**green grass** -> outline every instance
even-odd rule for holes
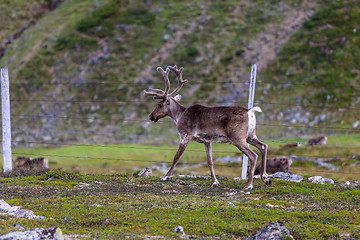
[[[54,171],[38,176],[0,178],[0,193],[3,199],[13,206],[21,206],[25,209],[32,209],[36,215],[46,216],[46,220],[35,220],[19,219],[1,215],[0,235],[15,230],[13,224],[18,223],[26,229],[37,227],[49,228],[55,226],[60,227],[65,235],[73,235],[85,239],[124,238],[128,237],[138,239],[156,236],[155,238],[179,238],[172,230],[177,226],[182,226],[187,236],[197,238],[243,239],[248,237],[272,222],[281,220],[296,239],[310,239],[339,238],[341,234],[347,234],[352,238],[359,238],[359,201],[360,188],[351,189],[325,185],[316,185],[305,183],[294,183],[274,180],[271,187],[263,187],[259,180],[255,180],[254,189],[249,195],[240,190],[246,183],[223,178],[219,187],[209,188],[209,179],[186,179],[174,178],[164,184],[156,177],[146,179],[117,175],[83,175]],[[54,180],[45,180],[55,174],[59,177]],[[228,201],[234,203],[235,207],[229,206]],[[267,207],[266,204],[270,204],[275,207]]]
[[[126,144],[118,145],[82,145],[80,144],[70,145],[65,144],[61,147],[54,148],[30,149],[13,149],[13,161],[18,156],[27,156],[32,158],[41,157],[47,158],[52,169],[60,169],[87,174],[105,174],[126,173],[131,174],[137,169],[154,166],[160,162],[167,163],[169,168],[177,149],[177,145],[159,145],[161,146],[149,145]],[[327,146],[315,146],[311,147],[303,145],[297,148],[283,148],[287,141],[294,142],[308,142],[303,139],[282,139],[270,140],[265,143],[269,145],[268,154],[268,158],[273,158],[279,156],[295,156],[314,159],[323,158],[341,168],[335,172],[325,168],[321,168],[305,163],[296,163],[291,169],[292,173],[303,175],[319,175],[336,179],[355,180],[359,180],[360,166],[351,166],[359,161],[359,155],[360,135],[340,135],[329,137]],[[204,145],[192,141],[188,146],[180,160],[175,174],[191,174],[195,172],[200,175],[209,175],[209,171],[206,163],[206,155]],[[239,177],[241,172],[241,165],[237,164],[231,165],[215,162],[215,171],[218,175],[232,178]],[[239,150],[231,144],[213,144],[213,159],[226,156],[242,156]],[[163,174],[155,170],[154,171],[155,176],[160,176]],[[258,150],[253,148],[259,154]]]

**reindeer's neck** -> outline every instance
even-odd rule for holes
[[[174,120],[175,123],[177,124],[177,123],[185,110],[186,110],[186,107],[183,106],[179,103],[177,101],[171,100],[170,107],[170,112],[169,117]]]

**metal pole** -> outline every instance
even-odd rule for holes
[[[254,94],[255,90],[256,74],[257,66],[256,64],[252,64],[251,73],[250,83],[249,92],[248,109],[252,108],[254,103]],[[241,179],[245,180],[246,178],[247,180],[248,159],[248,158],[244,153],[243,157],[243,161]]]
[[[12,161],[11,140],[11,133],[10,110],[10,103],[9,88],[9,84],[8,69],[6,68],[2,68],[1,71],[1,93],[2,115],[2,130],[3,152],[3,172],[11,172],[12,170]]]

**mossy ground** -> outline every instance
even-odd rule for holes
[[[19,219],[1,215],[0,235],[17,230],[13,224],[18,223],[26,229],[37,227],[47,227],[57,226],[61,228],[64,234],[84,239],[112,239],[129,237],[133,239],[143,239],[154,236],[167,239],[180,237],[172,231],[178,225],[182,226],[187,236],[197,239],[209,238],[222,239],[245,239],[270,223],[278,220],[282,221],[296,239],[318,239],[331,238],[336,239],[346,236],[359,239],[360,213],[360,188],[346,188],[335,186],[288,182],[274,180],[272,187],[264,187],[259,179],[255,179],[254,190],[249,193],[242,191],[245,182],[221,178],[219,187],[210,188],[210,179],[196,178],[187,179],[175,177],[163,184],[158,177],[138,178],[127,174],[111,175],[81,175],[68,172],[51,171],[25,177],[15,176],[0,179],[0,192],[3,199],[13,206],[21,205],[25,209],[31,209],[38,215],[45,216],[46,220],[37,220]],[[230,200],[235,206],[229,205]],[[53,180],[46,180],[53,176]]]

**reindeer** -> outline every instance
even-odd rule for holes
[[[315,136],[317,137],[313,137],[308,140],[308,146],[321,145],[326,145],[327,141],[327,137],[325,136]]]
[[[15,169],[31,170],[34,169],[38,170],[47,169],[49,168],[48,161],[46,158],[38,158],[32,159],[28,157],[20,156],[16,158],[15,165]]]
[[[267,159],[266,163],[267,173],[273,173],[271,174],[278,172],[290,173],[290,167],[292,163],[292,161],[290,158],[283,156],[281,157],[277,157],[273,159]],[[254,173],[255,175],[259,175],[261,172],[262,165],[260,165],[255,169]]]
[[[157,67],[157,71],[162,74],[165,81],[165,90],[157,89],[151,89],[143,91],[146,96],[154,96],[155,99],[161,99],[154,111],[149,115],[149,119],[154,122],[167,116],[171,118],[175,123],[180,137],[180,142],[179,147],[174,157],[172,165],[161,181],[166,181],[170,178],[177,163],[190,141],[196,141],[200,143],[204,143],[207,156],[207,161],[211,176],[211,187],[215,186],[219,184],[214,172],[213,166],[212,149],[212,143],[230,143],[235,146],[249,158],[250,166],[248,174],[248,180],[245,189],[253,189],[252,185],[255,166],[258,155],[248,147],[247,143],[256,147],[262,153],[262,166],[261,177],[264,184],[270,186],[271,182],[266,173],[266,165],[267,145],[260,142],[256,136],[255,131],[256,120],[255,119],[255,112],[261,112],[260,107],[255,107],[248,109],[239,106],[229,107],[225,106],[219,107],[209,107],[197,104],[187,107],[182,106],[178,101],[176,95],[187,81],[182,79],[183,66],[178,70],[176,64],[174,67],[168,66],[165,72],[161,67]],[[178,86],[169,94],[170,85],[169,74],[170,70],[176,75],[178,80]]]

